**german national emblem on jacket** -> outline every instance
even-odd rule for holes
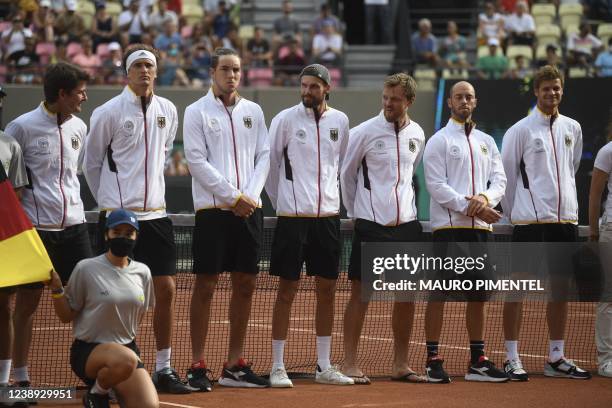
[[[160,128],[164,128],[166,125],[166,120],[165,116],[157,116],[157,126]]]
[[[413,153],[416,151],[416,144],[414,140],[410,139],[409,142],[409,151]]]
[[[481,144],[481,146],[480,147],[483,154],[486,155],[488,154],[488,149],[486,145],[487,144]]]
[[[335,142],[339,139],[338,138],[339,133],[337,128],[334,128],[330,129],[330,139]]]
[[[567,147],[571,147],[572,143],[572,140],[570,135],[566,135],[565,138],[565,144]]]
[[[71,145],[74,150],[78,150],[78,149],[80,145],[80,140],[75,136],[74,135],[71,139]]]
[[[253,128],[252,127],[252,117],[248,116],[244,116],[246,117],[243,117],[244,126],[249,129]]]

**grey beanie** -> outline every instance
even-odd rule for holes
[[[313,76],[318,78],[322,80],[326,85],[330,85],[331,80],[329,71],[326,67],[320,64],[312,64],[305,67],[300,74],[300,80],[304,76]]]

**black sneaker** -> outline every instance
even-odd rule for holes
[[[256,375],[251,369],[251,364],[247,364],[243,359],[240,359],[237,365],[232,367],[224,367],[221,378],[218,380],[219,385],[230,387],[259,388],[265,388],[270,387],[270,382],[266,379]]]
[[[575,365],[573,361],[565,358],[562,358],[555,362],[546,362],[544,369],[544,375],[550,377],[555,377],[577,379],[581,379],[585,380],[591,378],[591,374],[587,371],[582,369]]]
[[[507,360],[504,364],[504,371],[509,379],[512,381],[529,381],[528,373],[524,369],[520,360]]]
[[[470,364],[468,371],[465,376],[465,381],[493,382],[507,382],[509,379],[506,373],[496,368],[494,363],[489,360],[486,356],[481,356],[479,360],[476,364]]]
[[[13,386],[24,388],[28,388],[32,386],[30,381],[20,381],[18,382],[13,384]],[[36,405],[38,404],[36,399],[29,399],[25,405],[17,405],[15,404],[12,406],[17,407],[25,407],[29,406]]]
[[[166,368],[156,372],[152,376],[152,380],[156,388],[160,392],[174,394],[187,394],[191,392],[188,386],[182,382],[176,372],[171,368]]]
[[[85,408],[110,408],[109,399],[109,395],[95,394],[89,391],[83,395],[82,401]]]
[[[187,384],[191,391],[199,391],[208,392],[212,391],[212,380],[210,377],[211,371],[204,367],[197,368],[191,368],[187,370]]]
[[[426,366],[426,373],[427,381],[433,383],[450,383],[451,381],[449,376],[443,368],[444,359],[437,357],[434,358],[428,358]]]

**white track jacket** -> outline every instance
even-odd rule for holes
[[[86,124],[76,116],[72,116],[62,123],[58,125],[58,116],[48,111],[42,102],[38,108],[20,116],[6,126],[5,132],[17,140],[22,150],[30,184],[22,190],[22,204],[28,216],[36,228],[47,230],[61,230],[67,227],[85,222],[84,210],[80,194],[80,185],[77,174],[81,163],[83,146],[87,133]]]
[[[559,114],[556,118],[546,115],[537,108],[532,113],[512,126],[505,134],[502,145],[502,160],[508,179],[508,184],[502,206],[505,214],[509,215],[512,224],[552,223],[578,223],[578,207],[575,177],[582,156],[582,133],[580,125],[577,121]]]
[[[474,128],[473,121],[468,124],[459,122],[451,118],[447,124],[430,138],[425,148],[424,163],[426,185],[430,196],[430,219],[432,230],[451,228],[471,228],[492,230],[492,226],[476,217],[466,216],[469,202],[465,196],[482,195],[488,200],[489,207],[495,207],[502,199],[506,186],[506,179],[499,151],[492,137]]]
[[[270,171],[266,185],[266,191],[278,216],[305,217],[321,217],[338,215],[340,207],[339,174],[342,160],[345,154],[349,136],[349,121],[344,113],[328,107],[317,122],[313,110],[300,104],[282,111],[272,120],[270,131],[271,146],[270,163]]]
[[[108,210],[123,208],[136,212],[140,219],[153,219],[165,216],[165,190],[164,169],[165,161],[171,150],[178,126],[177,110],[173,103],[165,98],[153,94],[148,106],[144,110],[141,99],[127,85],[122,93],[95,109],[91,117],[90,130],[85,150],[84,171],[88,184],[101,210]]]
[[[215,97],[211,87],[206,95],[187,107],[184,118],[183,129],[183,138],[186,157],[192,177],[192,186],[195,211],[212,208],[228,209],[234,206],[243,193],[261,206],[260,195],[265,183],[269,169],[269,140],[263,112],[258,104],[241,97],[231,109],[225,106],[221,100]]]
[[[412,120],[403,128],[396,131],[394,124],[386,121],[382,110],[379,115],[351,129],[347,152],[343,162],[341,174],[341,185],[343,201],[349,218],[359,218],[375,222],[381,225],[394,226],[415,220],[417,216],[412,178],[422,156],[425,143],[425,137],[422,128]]]

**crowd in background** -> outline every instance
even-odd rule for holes
[[[158,79],[158,85],[202,87],[208,84],[212,50],[220,46],[235,49],[243,57],[245,74],[243,80],[248,84],[295,85],[301,68],[311,62],[321,62],[332,69],[333,80],[337,83],[343,66],[344,23],[332,14],[329,6],[322,1],[319,16],[307,27],[294,18],[292,1],[279,2],[279,14],[270,33],[251,25],[240,25],[241,0],[0,0],[0,83],[41,84],[42,68],[48,64],[60,61],[72,62],[86,69],[93,84],[123,84],[125,80],[122,64],[122,52],[129,44],[139,42],[155,46],[162,55]],[[470,77],[491,78],[528,78],[539,65],[550,64],[566,70],[575,67],[583,69],[586,76],[612,76],[612,35],[599,37],[592,32],[592,18],[609,18],[612,14],[609,2],[594,0],[561,0],[535,1],[531,4],[524,0],[499,0],[486,3],[479,16],[476,35],[478,50],[474,57],[468,52],[469,44],[454,21],[448,21],[446,36],[434,36],[431,23],[427,18],[420,20],[411,41],[416,64],[437,70],[448,69],[468,72]],[[383,44],[392,42],[389,1],[364,0],[366,43]],[[543,24],[529,13],[539,3],[554,4],[555,14],[547,25],[560,26],[560,35],[544,39],[537,33]],[[557,11],[562,5],[576,3],[585,9],[575,26],[566,27]],[[517,46],[528,46],[531,51],[515,53]]]

